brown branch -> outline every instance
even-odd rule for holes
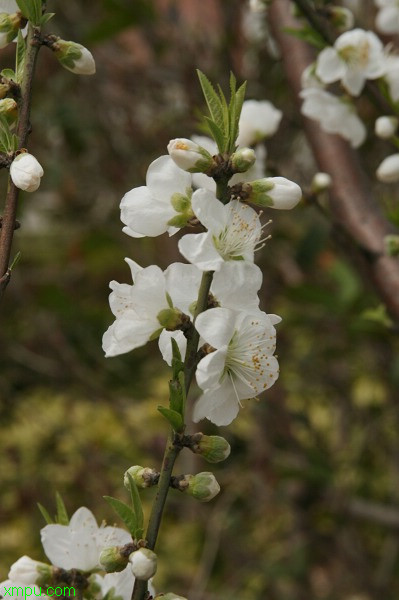
[[[384,216],[371,192],[371,183],[360,165],[357,154],[344,139],[338,136],[325,133],[315,121],[304,118],[305,131],[311,146],[320,170],[330,173],[333,182],[330,195],[333,218],[339,226],[357,246],[360,259],[365,266],[377,290],[394,319],[399,320],[399,260],[384,255],[384,237],[388,234],[397,232],[394,227]],[[303,71],[313,60],[309,47],[299,40],[283,32],[283,28],[299,27],[297,21],[291,16],[289,0],[274,0],[269,9],[269,21],[274,36],[280,48],[286,78],[296,97],[298,104],[301,87],[300,77]]]
[[[17,129],[18,143],[19,148],[25,147],[30,129],[30,113],[32,85],[38,51],[40,47],[40,42],[38,38],[40,33],[39,28],[34,28],[29,24],[27,40],[27,48],[23,79],[21,87],[21,97],[19,103],[19,116]],[[8,186],[3,215],[2,224],[0,231],[0,301],[9,282],[11,273],[9,267],[11,249],[15,227],[19,191],[9,177]]]

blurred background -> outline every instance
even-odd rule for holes
[[[236,0],[67,0],[49,0],[47,9],[57,13],[46,30],[86,45],[96,57],[97,75],[82,78],[62,69],[46,47],[40,52],[34,91],[30,149],[46,170],[39,191],[22,195],[14,250],[22,253],[1,307],[0,348],[0,580],[5,579],[10,565],[25,553],[38,560],[44,559],[38,530],[45,524],[35,504],[39,502],[54,514],[56,489],[63,497],[71,515],[81,504],[91,508],[99,521],[118,522],[102,495],[114,495],[126,501],[121,475],[133,463],[159,468],[168,427],[155,408],[167,402],[168,371],[154,342],[129,354],[105,360],[101,346],[101,336],[113,319],[108,303],[109,280],[130,283],[130,271],[123,259],[128,256],[144,266],[156,264],[163,268],[179,258],[175,237],[135,240],[122,233],[118,205],[125,192],[144,183],[148,164],[166,151],[168,139],[196,134],[204,105],[195,71],[198,67],[226,90],[230,69],[240,81],[248,79],[247,98],[267,99],[285,113],[278,133],[266,143],[268,172],[292,178],[307,190],[317,169],[301,128],[301,120],[262,14],[249,13],[247,2]],[[283,316],[277,332],[281,379],[259,402],[246,405],[232,426],[220,430],[233,447],[230,459],[213,469],[223,490],[213,502],[205,506],[171,491],[157,549],[161,564],[154,582],[158,590],[172,590],[193,600],[378,600],[397,600],[399,593],[399,407],[399,361],[397,332],[375,293],[337,239],[329,218],[310,202],[304,202],[291,213],[273,212],[272,235],[257,261],[264,271],[262,309]],[[390,186],[375,187],[385,211],[398,224],[399,210]],[[381,141],[370,140],[362,150],[363,164],[374,169],[381,154]],[[207,465],[185,452],[178,461],[177,472],[209,470]],[[13,45],[1,51],[1,67],[12,66]],[[372,23],[372,2],[364,2],[363,26]],[[365,104],[362,116],[372,124],[374,110]],[[198,428],[207,434],[220,432],[205,421]],[[148,515],[153,493],[149,490],[142,493]],[[0,187],[5,194],[6,172],[0,171]]]

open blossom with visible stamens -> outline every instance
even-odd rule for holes
[[[356,29],[346,32],[339,36],[335,42],[333,47],[329,47],[322,50],[317,59],[316,74],[324,83],[331,83],[340,80],[345,89],[354,96],[358,96],[363,88],[366,80],[380,78],[385,72],[386,68],[382,43],[373,32],[360,29]]]
[[[179,250],[186,259],[203,271],[219,271],[224,261],[237,260],[243,260],[253,262],[255,250],[263,247],[262,228],[258,214],[250,207],[238,201],[232,201],[224,205],[208,190],[201,189],[194,192],[192,199],[192,208],[199,221],[209,230],[205,233],[185,235],[179,242]]]
[[[167,232],[171,235],[177,232],[179,227],[183,227],[192,215],[190,201],[192,191],[191,186],[191,174],[180,169],[169,156],[165,155],[160,157],[151,163],[147,171],[146,180],[147,185],[134,188],[125,194],[120,205],[122,222],[127,226],[122,229],[125,233],[133,237],[140,237],[147,236],[154,237]]]
[[[197,384],[205,391],[194,407],[193,420],[197,422],[205,417],[217,425],[228,425],[237,416],[241,400],[251,398],[272,386],[278,377],[279,369],[277,360],[274,356],[276,334],[274,325],[280,321],[279,317],[261,312],[250,314],[223,308],[208,309],[198,316],[195,325],[201,336],[214,350],[205,356],[198,364],[196,374]]]

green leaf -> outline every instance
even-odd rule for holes
[[[42,17],[42,0],[31,0],[33,3],[33,10],[34,14],[33,16],[32,23],[35,25],[40,25]]]
[[[231,134],[229,151],[232,152],[235,150],[237,137],[239,132],[239,121],[245,96],[246,90],[246,82],[244,82],[236,92],[235,95],[235,103],[234,120],[231,127],[232,127],[230,134]]]
[[[178,380],[171,380],[169,383],[169,401],[170,409],[182,416],[183,398],[181,386]]]
[[[18,32],[16,52],[16,79],[17,83],[22,84],[26,54],[26,45],[25,40],[20,29]]]
[[[121,501],[115,498],[108,496],[103,496],[104,498],[111,506],[125,524],[132,536],[134,536],[137,529],[137,520],[135,515],[132,509],[127,505]]]
[[[158,406],[157,409],[166,419],[170,424],[174,430],[179,433],[183,431],[184,427],[183,417],[176,411],[162,406]]]
[[[16,2],[22,14],[26,19],[30,20],[31,18],[31,7],[29,4],[29,0],[16,0]]]
[[[40,25],[42,26],[49,22],[55,15],[55,13],[47,13],[43,14],[40,20]]]
[[[13,151],[12,144],[13,146],[12,137],[8,122],[4,114],[0,114],[0,144],[6,153]]]
[[[223,129],[224,133],[225,141],[223,152],[226,152],[228,149],[228,144],[230,137],[230,130],[229,125],[230,127],[229,108],[226,99],[221,88],[218,83],[218,90],[221,104],[222,108],[223,120]]]
[[[218,147],[219,152],[223,153],[226,142],[226,140],[222,130],[208,117],[205,117],[205,120],[208,126],[211,135],[215,141]]]
[[[12,271],[13,269],[18,263],[21,257],[21,253],[22,252],[18,251],[13,260],[10,266],[9,265],[9,270]]]
[[[223,125],[224,121],[223,116],[223,109],[221,101],[218,96],[209,80],[207,78],[201,71],[197,69],[197,72],[202,90],[212,119],[215,124],[223,131]]]
[[[16,0],[18,6],[23,16],[29,20],[35,26],[41,25],[40,24],[42,13],[42,0]]]
[[[56,522],[59,524],[64,525],[68,525],[69,523],[69,518],[67,513],[66,508],[61,496],[57,491],[56,494],[56,505],[57,509]]]
[[[184,419],[186,402],[187,397],[186,396],[186,384],[185,375],[183,371],[181,371],[178,375],[178,379],[181,387],[182,399],[182,408],[181,413],[184,421]]]
[[[37,505],[43,517],[47,524],[54,524],[54,522],[47,511],[44,506],[39,503],[37,503]]]
[[[314,30],[310,28],[297,29],[288,27],[284,27],[283,31],[297,38],[307,42],[319,49],[323,49],[326,47],[326,43],[320,34],[319,34]]]
[[[179,347],[175,339],[171,337],[172,351],[172,376],[173,380],[177,379],[179,372],[183,370],[184,366],[181,355]]]
[[[136,530],[133,537],[139,540],[143,535],[144,517],[143,512],[142,505],[138,489],[136,484],[130,473],[126,473],[129,481],[130,492],[132,504],[136,519],[137,524],[136,526]]]
[[[11,148],[14,152],[18,150],[19,145],[19,141],[17,136],[16,134],[12,134],[11,139]]]
[[[12,81],[16,81],[16,76],[15,72],[11,69],[10,68],[6,68],[1,71],[1,74],[4,78],[14,80]]]

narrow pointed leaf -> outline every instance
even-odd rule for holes
[[[136,530],[133,537],[139,539],[142,537],[143,533],[144,518],[141,500],[137,486],[135,482],[130,473],[127,473],[128,478],[129,482],[130,492],[132,504],[136,519]]]
[[[57,491],[56,493],[56,503],[57,511],[56,520],[58,524],[64,525],[68,525],[69,523],[69,519],[65,505],[61,496]]]
[[[212,85],[208,79],[201,71],[197,70],[197,72],[202,90],[212,119],[220,129],[223,127],[223,111],[220,99],[219,98]]]
[[[16,52],[16,80],[21,86],[22,82],[24,69],[26,53],[26,45],[25,40],[22,34],[21,30],[19,30],[18,34]]]
[[[26,19],[30,20],[31,18],[31,7],[28,0],[16,0],[16,2],[22,14]]]
[[[167,420],[170,424],[172,426],[173,430],[179,433],[183,431],[184,427],[184,423],[181,415],[176,411],[162,406],[158,406],[157,409]]]
[[[182,406],[181,413],[184,421],[186,402],[187,397],[186,396],[186,390],[185,375],[183,371],[181,371],[178,376],[178,379],[181,387],[182,399]]]
[[[43,14],[40,20],[40,25],[42,26],[49,22],[55,15],[55,13],[47,13]]]
[[[39,503],[37,503],[37,505],[43,517],[47,524],[54,524],[54,522],[53,520],[44,506]]]
[[[236,140],[238,136],[239,130],[239,121],[242,109],[242,106],[245,98],[246,88],[246,82],[244,82],[236,92],[235,97],[235,118],[234,123],[232,126],[230,145],[230,151],[234,151],[236,144]]]
[[[121,501],[115,498],[108,496],[104,496],[104,498],[112,507],[125,524],[130,533],[134,536],[137,529],[137,520],[135,515],[132,509],[127,505]]]
[[[223,132],[212,120],[205,116],[205,120],[208,126],[211,135],[215,141],[218,147],[219,152],[223,154],[226,143],[226,141]]]
[[[183,399],[182,391],[180,383],[176,380],[169,381],[169,394],[170,410],[174,411],[180,415],[182,415]]]

